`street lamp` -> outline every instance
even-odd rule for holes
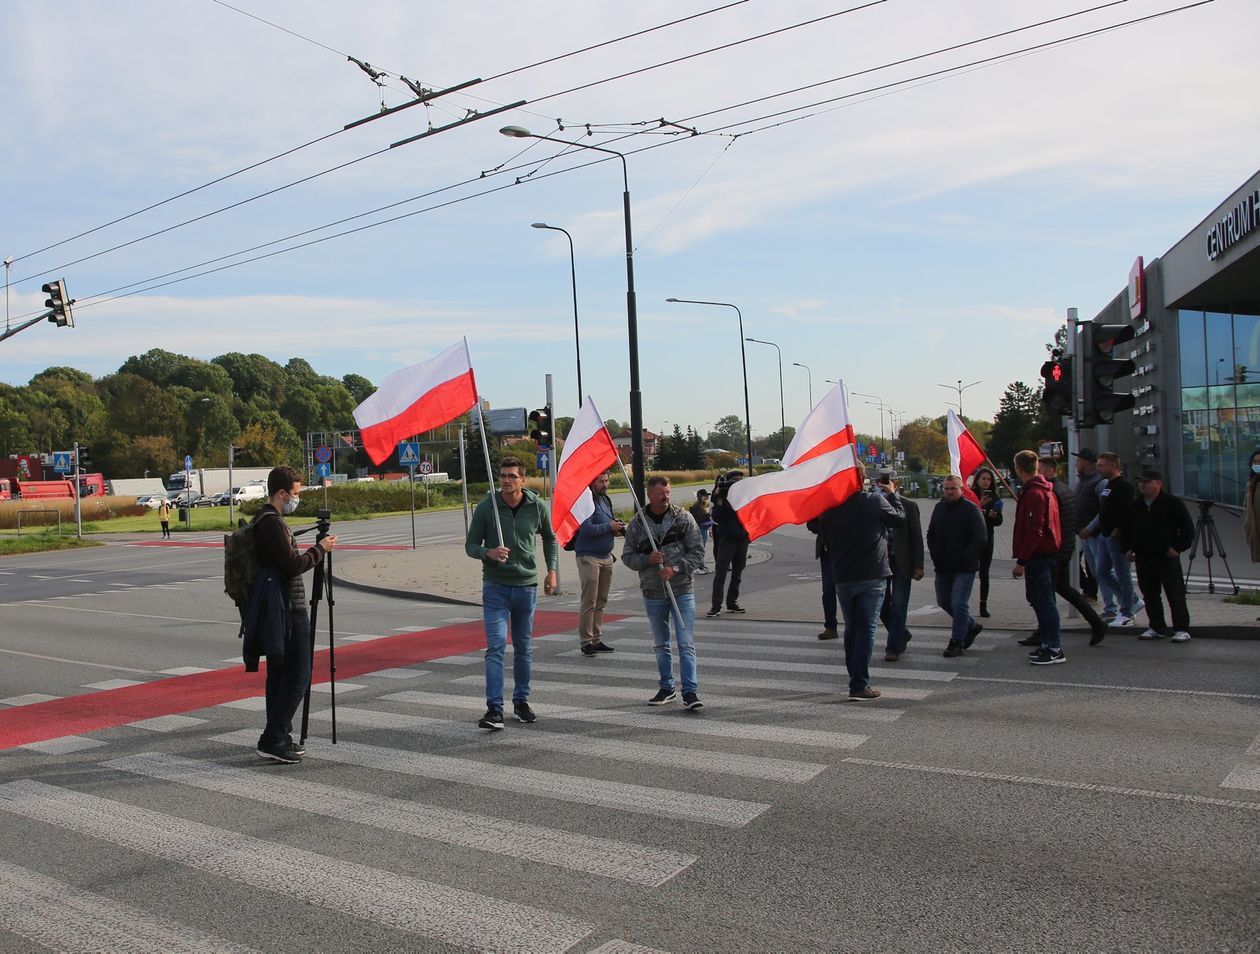
[[[689,303],[733,308],[737,313],[740,338],[741,356],[745,410],[746,443],[749,473],[751,473],[753,456],[752,447],[746,355],[742,323],[742,314],[737,306],[730,303],[696,300],[677,299],[672,297],[665,300],[669,303]]]
[[[793,362],[793,366],[802,368],[807,371],[808,381],[809,404],[812,411],[814,404],[812,397],[812,370],[807,366],[798,362]]]
[[[574,250],[573,240],[569,232],[563,228],[554,226],[541,222],[531,223],[531,228],[559,231],[566,235],[570,248],[571,272],[574,321],[577,382],[579,396],[578,407],[582,408],[583,398],[583,392],[581,374],[579,328],[578,319],[578,307]]]
[[[786,432],[783,388],[781,350],[777,344],[769,341],[749,337],[744,340],[755,343],[759,343],[774,347],[778,356],[778,364],[780,397],[781,417],[781,455],[785,455],[786,451]]]
[[[881,445],[884,441],[883,418],[883,412],[886,405],[882,398],[878,395],[860,392],[848,392],[853,396],[861,396],[875,399],[875,402],[869,401],[863,402],[869,405],[878,405],[880,408],[880,433]]]
[[[626,255],[627,281],[627,309],[630,389],[629,393],[633,489],[639,501],[644,501],[645,467],[643,441],[643,423],[638,350],[637,309],[634,285],[632,227],[630,197],[627,166],[624,154],[607,148],[536,134],[521,126],[504,126],[499,133],[511,138],[533,138],[609,154],[619,157],[623,170],[623,209]]]
[[[983,382],[978,380],[964,386],[961,379],[958,379],[956,385],[946,384],[941,384],[937,385],[957,392],[958,396],[958,401],[957,405],[958,409],[959,417],[963,418],[963,411],[962,396],[962,392]]]

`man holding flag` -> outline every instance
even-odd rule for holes
[[[615,650],[602,641],[602,619],[610,588],[615,560],[613,556],[614,539],[624,534],[625,524],[616,518],[607,492],[608,476],[606,472],[593,479],[588,488],[593,504],[593,512],[581,523],[573,540],[580,584],[579,636],[583,655],[589,657]]]

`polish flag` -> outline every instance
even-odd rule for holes
[[[951,473],[962,477],[964,482],[964,495],[973,502],[978,503],[978,499],[970,488],[968,480],[987,459],[987,454],[970,433],[952,407],[947,414],[947,436]]]
[[[400,440],[445,424],[474,407],[477,401],[477,392],[466,337],[443,353],[425,362],[402,369],[388,376],[378,390],[352,412],[360,429],[364,448],[377,466],[392,454]]]
[[[846,395],[842,384],[836,386],[809,415],[797,435],[809,433],[798,446],[795,439],[785,458],[786,469],[741,480],[730,487],[726,496],[751,539],[756,539],[785,524],[801,524],[844,502],[852,494],[861,490],[865,476],[853,439],[853,429],[848,415]]]
[[[588,396],[568,432],[558,467],[553,497],[552,514],[553,529],[562,548],[572,539],[581,524],[595,512],[595,506],[589,484],[618,461],[617,449],[594,403]]]

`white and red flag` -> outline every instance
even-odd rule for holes
[[[971,434],[952,407],[947,414],[947,439],[950,458],[951,473],[960,476],[964,483],[964,495],[974,502],[979,502],[970,488],[968,481],[987,459],[987,454]]]
[[[785,524],[801,524],[840,504],[862,488],[865,475],[857,455],[843,384],[838,384],[811,412],[801,426],[784,459],[786,469],[741,480],[732,485],[727,495],[750,539],[756,539]]]
[[[565,440],[563,453],[559,461],[553,498],[552,511],[553,528],[561,546],[567,545],[583,522],[595,512],[594,500],[588,485],[618,461],[618,451],[593,401],[588,397],[576,416]]]
[[[376,392],[360,404],[353,413],[360,430],[364,447],[374,464],[378,465],[393,453],[399,441],[450,422],[476,405],[477,391],[466,337],[444,352],[425,362],[402,369],[387,377]]]

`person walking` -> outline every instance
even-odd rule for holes
[[[158,508],[158,514],[161,530],[161,539],[167,539],[171,538],[171,533],[169,524],[171,511],[171,507],[169,498],[164,498]]]
[[[514,650],[514,684],[512,698],[515,718],[522,723],[536,722],[536,715],[529,704],[531,671],[531,639],[537,592],[536,537],[542,537],[546,573],[543,592],[553,594],[557,585],[558,550],[548,511],[537,495],[524,487],[525,465],[518,457],[504,456],[499,464],[499,491],[482,499],[474,509],[465,542],[465,554],[482,562],[483,619],[486,637],[485,674],[487,711],[478,722],[478,727],[495,731],[503,729],[504,658],[509,627]],[[503,538],[498,538],[501,525]]]
[[[671,487],[668,477],[653,475],[646,482],[647,506],[636,515],[627,528],[621,559],[626,566],[638,572],[645,610],[652,630],[659,677],[659,691],[647,701],[649,705],[658,706],[677,700],[672,660],[670,627],[672,618],[679,657],[679,681],[682,687],[682,705],[693,711],[704,706],[698,694],[698,680],[694,639],[695,601],[691,575],[704,557],[699,530],[691,513],[671,504]],[[672,602],[666,588],[673,592]]]
[[[1102,537],[1092,535],[1088,528],[1095,523],[1100,507],[1099,489],[1104,479],[1097,466],[1098,456],[1092,449],[1084,448],[1075,453],[1078,482],[1076,489],[1076,507],[1077,537],[1081,540],[1082,550],[1096,592],[1103,604],[1102,618],[1108,622],[1114,618],[1118,611],[1118,595],[1114,582],[1114,574],[1109,574],[1104,578],[1100,568],[1109,565]]]
[[[1000,497],[996,475],[989,467],[981,467],[972,478],[971,489],[978,501],[987,532],[986,543],[980,554],[978,572],[980,585],[979,602],[979,614],[981,618],[990,618],[987,603],[990,590],[990,570],[993,554],[995,529],[1003,523],[1003,502]]]
[[[849,678],[849,700],[868,701],[880,698],[881,692],[869,685],[869,666],[887,579],[891,574],[888,553],[887,529],[900,527],[906,519],[899,498],[895,495],[860,491],[850,495],[843,503],[824,512],[820,517],[820,533],[825,539],[844,623],[845,663]]]
[[[1038,462],[1039,472],[1051,485],[1059,507],[1061,543],[1055,568],[1054,585],[1055,592],[1072,606],[1091,628],[1090,646],[1097,645],[1106,637],[1107,625],[1096,612],[1082,593],[1071,585],[1071,565],[1075,555],[1076,512],[1075,495],[1057,475],[1058,462],[1054,457],[1042,456]],[[1040,632],[1035,630],[1031,635],[1020,641],[1021,646],[1041,646]]]
[[[712,515],[715,538],[715,566],[711,605],[706,617],[713,618],[721,615],[724,599],[726,612],[741,614],[747,612],[738,602],[742,573],[746,565],[750,539],[735,510],[727,500],[728,488],[743,477],[742,471],[731,471],[718,481],[712,499]],[[730,575],[730,586],[726,586],[728,571]]]
[[[702,558],[701,565],[694,570],[696,575],[708,574],[709,570],[704,562],[704,554],[707,549],[710,530],[713,524],[712,508],[710,500],[711,494],[706,490],[702,489],[697,492],[695,501],[689,511],[696,522],[701,535],[702,549]]]
[[[1095,551],[1095,556],[1100,558],[1098,573],[1100,584],[1109,583],[1116,594],[1117,608],[1116,615],[1109,623],[1115,626],[1128,626],[1133,624],[1135,615],[1141,608],[1141,602],[1134,593],[1132,576],[1121,542],[1125,522],[1129,517],[1135,489],[1122,475],[1118,456],[1110,451],[1098,454],[1098,470],[1103,479],[1098,486],[1099,513],[1086,529],[1090,538],[1099,537],[1101,544]]]
[[[1050,483],[1038,473],[1038,455],[1032,450],[1022,450],[1014,456],[1014,470],[1021,487],[1017,502],[1013,542],[1014,579],[1024,578],[1026,596],[1036,615],[1042,644],[1028,655],[1033,665],[1057,664],[1067,662],[1061,647],[1060,616],[1055,602],[1054,577],[1061,541],[1061,527],[1057,498]]]
[[[912,636],[906,625],[912,583],[922,579],[924,574],[924,543],[920,512],[916,502],[900,494],[900,483],[892,470],[879,474],[875,488],[887,496],[896,496],[905,514],[905,522],[889,533],[889,550],[891,575],[886,582],[885,597],[880,617],[887,630],[885,661],[896,662],[905,651]]]
[[[1138,638],[1142,640],[1156,640],[1166,635],[1166,625],[1161,594],[1168,599],[1173,629],[1172,642],[1181,643],[1190,641],[1190,621],[1180,554],[1190,548],[1194,539],[1194,523],[1183,501],[1164,490],[1161,471],[1146,469],[1138,479],[1139,496],[1130,505],[1130,516],[1123,526],[1122,542],[1128,560],[1135,563],[1138,585],[1145,603],[1149,626]]]
[[[970,616],[969,599],[979,566],[980,556],[988,538],[988,530],[979,507],[963,496],[963,479],[956,474],[945,477],[942,486],[943,499],[934,507],[927,532],[927,545],[934,565],[936,602],[952,619],[950,638],[943,655],[950,658],[962,655],[984,628]]]
[[[615,649],[602,641],[602,620],[609,593],[615,561],[613,554],[614,539],[623,534],[626,525],[615,517],[611,501],[607,493],[608,475],[604,472],[589,485],[595,511],[580,524],[574,537],[573,548],[576,557],[580,590],[579,632],[581,653],[588,658],[602,653],[611,653]]]

